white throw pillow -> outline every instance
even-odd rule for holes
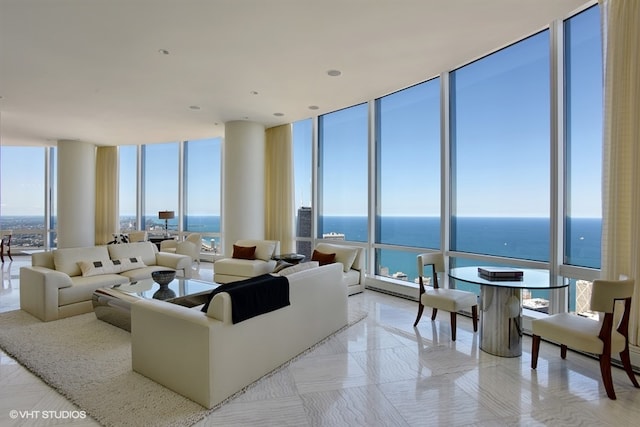
[[[316,261],[312,261],[308,262],[302,263],[285,268],[281,270],[277,273],[281,276],[286,276],[290,274],[309,269],[314,268],[319,266],[319,263]]]
[[[82,272],[82,277],[87,277],[105,274],[111,274],[120,272],[119,266],[114,265],[114,263],[110,260],[97,260],[95,261],[81,261],[78,263],[80,268]]]
[[[115,265],[120,267],[120,272],[123,272],[135,269],[146,267],[146,266],[141,257],[131,257],[127,258],[123,258],[112,261]]]

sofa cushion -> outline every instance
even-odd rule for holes
[[[276,261],[274,260],[267,262],[258,259],[254,260],[243,260],[231,258],[227,258],[216,261],[214,264],[214,273],[224,275],[244,277],[252,277],[267,273],[271,273],[276,265]]]
[[[312,254],[311,260],[313,261],[317,261],[319,264],[321,266],[333,263],[335,262],[336,254],[334,253],[327,253],[321,252],[317,250],[314,250]]]
[[[319,261],[309,261],[311,262],[300,263],[286,268],[279,271],[278,274],[282,276],[286,276],[297,272],[313,268],[319,267]]]
[[[351,247],[347,247],[339,245],[335,245],[324,243],[319,243],[315,249],[321,251],[325,253],[335,253],[335,262],[342,263],[343,265],[343,271],[347,272],[351,269],[358,254],[359,248]]]
[[[256,259],[255,253],[256,249],[256,246],[240,246],[233,244],[233,251],[232,258],[237,259],[252,260]]]
[[[115,274],[120,272],[120,266],[112,261],[110,260],[97,260],[95,261],[80,261],[79,264],[83,277],[87,277],[106,274]]]
[[[156,259],[157,247],[151,242],[146,242],[138,242],[125,244],[109,245],[108,246],[109,257],[113,260],[136,257],[140,257],[146,266],[156,265]]]
[[[110,259],[108,250],[106,246],[93,246],[95,247],[72,248],[67,248],[57,249],[53,251],[53,256],[55,269],[72,277],[75,276],[81,276],[82,272],[79,265],[79,262],[84,261],[107,261]]]
[[[81,276],[71,277],[72,286],[64,288],[58,289],[58,306],[64,306],[70,304],[78,303],[92,300],[92,296],[94,291],[100,288],[105,287],[128,283],[130,279],[117,274],[105,274],[105,275],[85,277]]]

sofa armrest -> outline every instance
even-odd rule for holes
[[[131,305],[131,350],[133,370],[205,406],[209,405],[211,399],[210,392],[212,388],[210,384],[211,348],[213,344],[212,325],[221,323],[207,316],[199,310],[155,300],[143,300]],[[177,362],[181,368],[173,369]]]
[[[185,278],[191,278],[191,263],[192,265],[191,257],[184,255],[170,253],[164,252],[156,252],[156,265],[171,268],[175,270],[183,270]]]
[[[71,279],[67,274],[44,267],[31,267],[27,266],[20,269],[20,308],[43,321],[49,321],[58,319],[58,293],[59,289],[73,286]]]

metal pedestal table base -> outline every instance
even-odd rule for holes
[[[480,349],[495,356],[509,357],[519,357],[522,353],[522,335],[521,322],[522,318],[521,289],[504,287],[482,286],[480,302],[481,317],[480,330]]]

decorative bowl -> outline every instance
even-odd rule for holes
[[[163,270],[159,271],[155,271],[151,273],[153,281],[157,283],[162,286],[167,285],[175,279],[176,272],[172,270]]]

